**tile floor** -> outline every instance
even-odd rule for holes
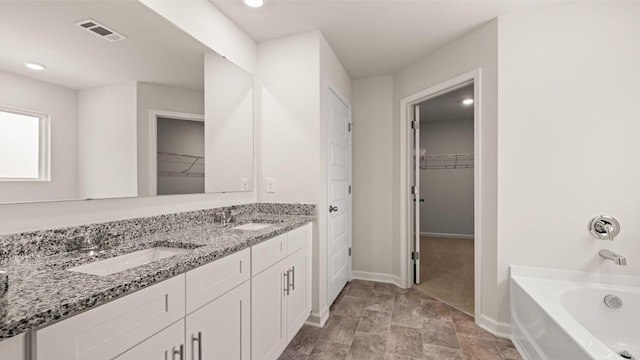
[[[402,289],[390,284],[354,280],[345,287],[332,306],[329,319],[323,328],[316,328],[305,325],[291,342],[279,360],[313,360],[370,359],[393,360],[521,360],[520,356],[509,340],[496,337],[477,326],[472,317],[430,297],[418,289]]]

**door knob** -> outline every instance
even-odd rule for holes
[[[331,206],[329,206],[329,210],[330,214],[332,212],[336,212],[338,211],[338,207],[336,206],[329,205]]]
[[[420,202],[424,202],[426,200],[422,199],[419,199]],[[414,197],[413,201],[415,202],[416,200]]]

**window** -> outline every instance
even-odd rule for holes
[[[49,181],[49,116],[32,112],[8,108],[0,106],[0,181]]]

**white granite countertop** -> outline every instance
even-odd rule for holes
[[[0,301],[0,340],[8,338],[29,330],[43,327],[91,308],[102,304],[238,251],[308,223],[315,218],[310,215],[285,215],[269,213],[252,213],[239,217],[231,227],[250,222],[271,223],[275,225],[256,231],[237,230],[217,224],[197,225],[184,229],[126,240],[113,249],[93,255],[77,252],[71,252],[39,257],[15,257],[0,263],[0,269],[9,272],[9,288],[7,293]],[[178,247],[192,250],[131,269],[105,276],[100,276],[68,271],[72,267],[156,246]]]

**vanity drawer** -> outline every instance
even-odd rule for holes
[[[161,330],[185,316],[185,275],[179,275],[90,310],[35,332],[33,346],[33,360],[90,360],[111,359],[145,340],[151,335]]]
[[[298,250],[310,244],[311,232],[311,224],[307,224],[299,228],[293,230],[287,233],[287,255],[293,254]]]
[[[274,264],[283,259],[287,253],[287,234],[283,234],[265,241],[259,244],[255,245],[251,248],[252,254],[251,252],[252,269],[251,274],[254,276]]]
[[[236,253],[222,258],[187,272],[186,277],[186,308],[188,314],[208,303],[250,278],[250,249],[248,248]]]

